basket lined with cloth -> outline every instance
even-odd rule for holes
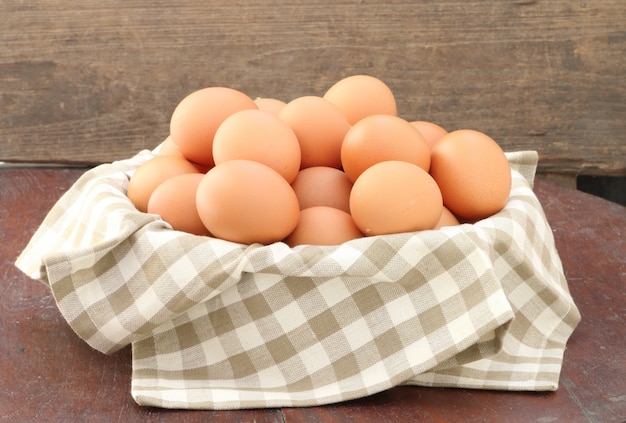
[[[302,246],[291,248],[283,243],[246,245],[175,231],[158,216],[139,212],[126,197],[127,182],[136,168],[157,153],[145,150],[131,158],[99,166],[86,172],[56,203],[15,263],[29,277],[47,283],[64,318],[81,339],[98,351],[109,354],[132,344],[132,396],[139,405],[188,409],[221,409],[319,405],[363,397],[399,385],[417,385],[509,390],[557,390],[566,342],[581,318],[570,294],[549,224],[532,189],[538,157],[534,150],[506,153],[512,172],[511,195],[503,211],[479,222],[427,231],[361,238],[336,246]]]

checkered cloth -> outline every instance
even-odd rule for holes
[[[157,216],[138,212],[125,195],[128,179],[138,166],[156,153],[144,150],[130,159],[99,166],[85,173],[55,205],[16,262],[24,273],[49,285],[62,315],[80,338],[99,351],[110,354],[132,343],[132,396],[138,404],[170,408],[221,409],[319,405],[362,397],[402,384],[511,390],[556,390],[566,342],[581,317],[569,293],[551,231],[532,187],[538,157],[534,151],[507,153],[513,176],[512,194],[504,210],[481,222],[436,230],[364,238],[329,247],[301,246],[292,249],[280,242],[269,245],[245,245],[174,231]]]

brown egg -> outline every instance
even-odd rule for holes
[[[417,129],[409,122],[399,117],[390,115],[374,115],[364,118],[352,126],[345,136],[341,150],[341,157],[343,168],[350,180],[354,182],[362,172],[371,166],[379,162],[391,160],[402,160],[415,164],[428,171],[430,164],[430,149]]]
[[[235,89],[224,87],[208,87],[193,92],[184,98],[176,107],[171,117],[170,124],[170,133],[173,141],[179,148],[184,157],[195,163],[210,167],[214,164],[212,153],[213,138],[217,129],[226,118],[237,111],[248,109],[258,109],[257,105],[250,97]]]
[[[130,178],[127,190],[127,196],[139,211],[146,212],[147,210],[149,198],[156,187],[166,180],[177,175],[188,173],[198,173],[196,166],[184,158],[176,155],[164,155],[162,156],[157,156],[145,162],[137,168]]]
[[[460,224],[459,220],[448,209],[444,206],[443,208],[442,206],[442,212],[441,216],[439,220],[435,226],[435,230],[436,229],[443,227],[451,226],[455,226]]]
[[[278,115],[280,111],[287,104],[283,101],[275,98],[257,97],[254,101],[259,109],[269,112],[275,115]]]
[[[431,149],[438,140],[448,133],[448,131],[442,127],[434,123],[426,121],[412,121],[411,124],[420,132],[430,149]]]
[[[321,97],[315,96],[303,96],[290,101],[280,112],[278,116],[294,130],[300,144],[301,152],[301,169],[316,166],[324,166],[342,168],[340,152],[344,136],[350,128],[349,122],[339,108]]]
[[[291,184],[298,198],[301,210],[316,206],[324,206],[333,207],[349,213],[349,200],[352,184],[345,173],[338,169],[332,167],[316,166],[302,169]]]
[[[422,168],[412,163],[396,160],[377,163],[363,172],[355,182],[352,189],[350,199],[350,209],[352,217],[362,233],[368,236],[433,229],[439,220],[442,212],[442,197],[437,185],[431,176]]]
[[[451,132],[440,139],[433,148],[431,155],[431,174],[441,189],[445,206],[462,220],[475,221],[488,217],[501,210],[505,205],[510,193],[511,183],[511,174],[508,161],[501,147],[490,137],[483,133],[473,130],[462,129]]]
[[[362,237],[363,235],[358,228],[349,214],[341,210],[335,208],[322,206],[317,206],[301,210],[298,224],[294,230],[285,240],[288,245],[292,247],[305,244],[314,245],[337,245],[350,240]]]
[[[292,188],[280,174],[266,165],[250,160],[231,160],[217,165],[205,174],[197,189],[196,202],[199,215],[204,225],[214,236],[226,240],[246,244],[258,243],[268,244],[285,239],[296,227],[300,212],[297,198]]]
[[[218,165],[230,160],[238,159],[253,160],[268,166],[280,174],[290,183],[294,180],[299,170],[301,161],[301,152],[299,143],[296,135],[289,125],[275,115],[259,109],[239,111],[226,118],[216,131],[213,144],[213,152],[214,162]]]
[[[162,143],[158,152],[158,156],[171,155],[178,156],[184,158],[178,147],[172,140],[171,136],[168,136]],[[194,163],[190,161],[196,168],[200,173],[205,173],[213,166],[202,165]]]
[[[196,205],[196,194],[197,188],[204,175],[201,173],[189,173],[175,176],[166,180],[156,187],[149,199],[147,208],[147,212],[160,215],[162,219],[171,225],[174,230],[182,231],[197,235],[210,235],[210,233],[206,228],[200,219]]]
[[[353,75],[342,79],[337,82],[327,90],[323,97],[330,102],[336,105],[344,114],[351,125],[367,116],[378,114],[384,114],[397,115],[397,108],[394,95],[390,88],[381,80],[375,77],[367,75]]]
[[[161,145],[159,149],[158,155],[174,155],[183,157],[183,156],[178,147],[173,141],[170,135],[161,143]]]

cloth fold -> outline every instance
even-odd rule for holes
[[[56,203],[15,263],[25,274],[48,284],[62,315],[81,339],[100,352],[112,353],[132,343],[133,368],[131,394],[138,404],[170,408],[220,409],[318,405],[357,398],[402,384],[518,390],[557,390],[564,347],[581,317],[569,293],[550,227],[532,190],[537,160],[536,151],[507,152],[513,179],[510,199],[502,212],[480,222],[428,231],[361,238],[336,246],[245,245],[175,231],[158,216],[137,212],[126,196],[127,181],[138,166],[155,155],[156,151],[143,151],[129,159],[99,166],[85,173]]]

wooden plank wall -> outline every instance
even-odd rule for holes
[[[56,0],[26,2],[7,0],[0,7],[0,160],[23,162],[100,163],[128,157],[143,148],[152,148],[167,136],[169,117],[177,102],[194,89],[215,85],[230,86],[253,96],[272,96],[286,101],[302,95],[320,95],[337,80],[350,74],[367,73],[383,79],[396,94],[400,116],[436,122],[450,130],[464,127],[484,131],[498,141],[506,151],[532,149],[540,152],[539,172],[567,178],[580,174],[597,175],[626,175],[626,2],[622,0],[404,1],[289,0],[285,1],[194,1],[174,2],[134,0],[72,2]]]

